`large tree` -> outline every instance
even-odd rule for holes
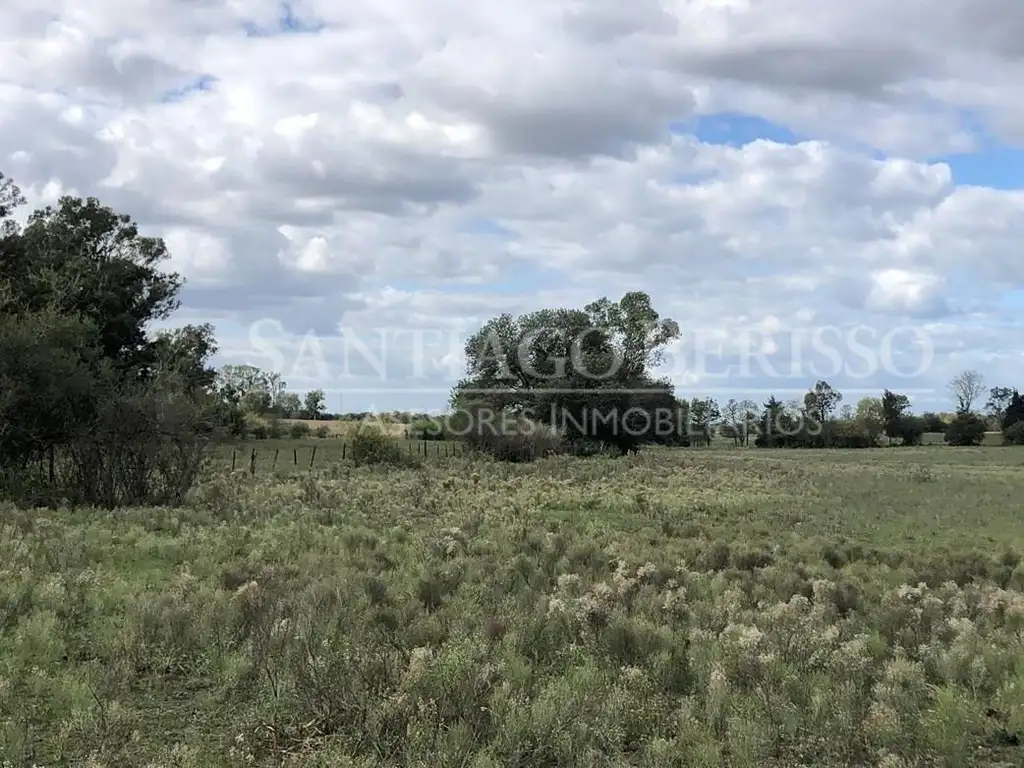
[[[808,415],[820,425],[825,425],[831,418],[836,408],[843,398],[841,393],[824,380],[819,380],[811,390],[804,396],[804,407]]]
[[[1002,430],[1007,430],[1012,426],[1019,423],[1024,422],[1024,397],[1016,389],[1012,389],[1003,412],[1000,426]]]
[[[680,440],[682,429],[676,419],[679,408],[670,382],[653,376],[653,369],[660,363],[666,346],[680,334],[674,321],[661,318],[646,293],[629,292],[616,302],[603,298],[580,309],[544,309],[516,317],[506,313],[489,321],[465,343],[466,375],[453,392],[452,405],[457,410],[510,414],[553,426],[571,440],[595,439],[626,452],[645,442]]]
[[[974,369],[960,373],[952,378],[947,385],[954,399],[956,414],[961,415],[972,413],[974,405],[983,394],[985,390],[985,384],[983,375]]]
[[[872,445],[876,444],[879,437],[885,429],[884,404],[881,398],[873,397],[864,397],[858,402],[854,418],[858,426],[867,437]]]
[[[901,422],[911,406],[909,398],[904,394],[885,389],[881,399],[883,430],[890,441],[898,436],[901,431]]]
[[[994,426],[998,428],[1002,425],[1006,410],[1015,392],[1014,388],[1004,387],[993,387],[989,389],[989,398],[985,405],[985,411],[992,420]]]
[[[26,484],[30,465],[48,455],[51,482],[65,482],[63,491],[86,502],[112,504],[119,501],[170,500],[180,497],[196,474],[202,453],[203,437],[215,427],[215,401],[210,392],[213,376],[207,361],[216,349],[211,327],[200,326],[155,333],[152,326],[174,312],[182,282],[180,276],[159,269],[168,255],[162,240],[142,236],[132,220],[92,199],[66,197],[29,215],[24,225],[17,225],[12,215],[24,201],[15,185],[0,175],[0,439],[0,467],[5,491],[13,493]]]

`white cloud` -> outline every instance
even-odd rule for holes
[[[423,359],[441,391],[462,351],[444,334],[466,333],[499,312],[572,304],[644,289],[694,337],[774,357],[790,355],[798,329],[914,326],[933,335],[937,351],[960,349],[961,359],[940,355],[918,385],[936,387],[956,368],[1009,349],[986,363],[995,376],[1013,377],[1022,336],[1000,295],[1024,284],[1018,246],[1024,234],[1024,192],[956,185],[950,167],[927,156],[975,146],[977,125],[1007,142],[1024,138],[1024,7],[1010,0],[861,0],[697,1],[526,0],[510,5],[399,1],[337,3],[313,0],[290,3],[292,22],[320,32],[280,33],[277,1],[196,0],[184,14],[178,2],[112,0],[101,8],[63,1],[48,5],[12,0],[0,20],[0,169],[22,185],[33,206],[67,193],[96,195],[167,239],[176,268],[189,279],[184,306],[189,318],[216,317],[231,355],[246,347],[245,324],[265,317],[279,320],[285,333],[334,335],[338,326],[437,329],[443,338]],[[737,147],[699,141],[679,128],[719,113],[756,116],[810,138],[794,146],[761,139]],[[330,372],[337,341],[322,341]],[[685,370],[679,382],[700,387],[700,375]]]

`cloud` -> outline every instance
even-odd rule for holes
[[[1017,246],[1024,234],[1024,196],[985,153],[1024,140],[1024,7],[1007,0],[928,2],[778,0],[643,0],[629,5],[603,0],[529,0],[511,5],[395,0],[350,3],[202,0],[135,3],[113,0],[99,9],[63,1],[48,5],[12,0],[0,23],[0,169],[23,187],[33,206],[66,194],[95,195],[168,241],[172,267],[187,277],[182,318],[215,320],[226,360],[261,354],[250,329],[275,324],[274,353],[298,386],[374,390],[345,398],[352,408],[422,400],[440,406],[456,376],[463,338],[498,312],[584,304],[597,297],[644,289],[685,329],[676,357],[690,361],[671,373],[687,390],[797,386],[813,374],[791,360],[817,334],[839,332],[841,355],[857,360],[851,329],[873,331],[875,360],[890,329],[918,329],[936,350],[928,369],[905,385],[943,398],[943,381],[962,367],[980,367],[1012,386],[1022,347],[1015,300],[1024,278]],[[373,367],[345,372],[342,327],[361,336],[392,329],[385,388]],[[711,379],[695,362],[700,343],[719,351],[701,353],[714,371],[763,354],[784,377],[759,369],[746,380]],[[709,127],[757,117],[764,137],[738,143]],[[973,152],[992,183],[958,184],[956,152]],[[315,333],[326,368],[296,370]],[[886,385],[880,361],[871,377],[847,376],[847,387]],[[893,347],[911,369],[919,351],[905,338]]]

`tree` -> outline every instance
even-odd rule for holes
[[[1002,426],[1007,408],[1016,390],[1005,387],[994,387],[989,390],[989,398],[985,406],[985,411],[993,420],[994,425],[998,427]]]
[[[301,401],[296,402],[298,396],[290,397],[286,389],[286,384],[279,372],[266,371],[251,365],[225,365],[217,373],[217,388],[225,397],[240,404],[248,412],[257,416],[265,416],[273,413],[280,416],[294,412],[296,416],[301,409]]]
[[[925,433],[944,433],[948,423],[939,414],[932,412],[925,412],[921,417],[921,427]]]
[[[55,205],[33,212],[21,232],[11,238],[3,258],[6,286],[21,299],[21,312],[39,311],[49,307],[65,315],[76,315],[91,324],[100,355],[122,373],[134,367],[143,373],[156,350],[148,333],[150,323],[168,318],[179,305],[177,297],[183,282],[178,274],[160,272],[159,265],[170,256],[162,240],[141,236],[131,218],[104,206],[95,198],[81,199],[64,196]]]
[[[978,446],[982,444],[986,433],[986,424],[984,419],[971,412],[958,413],[947,427],[944,438],[946,443],[953,446]]]
[[[959,374],[950,380],[948,387],[953,396],[955,404],[955,412],[961,415],[971,413],[975,402],[981,397],[984,391],[984,377],[974,369]]]
[[[275,410],[280,417],[293,419],[300,418],[305,418],[302,407],[302,400],[298,394],[293,392],[284,392],[279,396]]]
[[[882,398],[864,397],[858,402],[855,417],[855,422],[864,433],[872,445],[876,444],[878,439],[883,432],[885,423],[883,402]]]
[[[1003,445],[1024,445],[1024,422],[1018,421],[1002,431]]]
[[[730,398],[721,409],[724,422],[724,434],[733,440],[735,445],[740,445],[744,442],[744,438],[746,430],[746,413],[739,401],[734,398]]]
[[[646,442],[666,442],[680,439],[679,408],[670,382],[652,377],[651,369],[659,363],[665,347],[680,334],[676,323],[659,317],[646,294],[633,292],[614,303],[603,297],[581,309],[547,309],[516,317],[505,314],[490,320],[465,345],[466,377],[452,390],[452,409],[473,415],[474,429],[494,429],[494,417],[521,416],[535,423],[547,423],[572,441],[597,440],[624,453]]]
[[[178,305],[181,277],[159,269],[168,255],[162,240],[140,236],[134,221],[91,198],[62,197],[56,204],[33,212],[22,227],[9,217],[24,201],[13,182],[0,177],[0,361],[0,482],[6,494],[27,501],[47,501],[34,495],[42,480],[53,494],[78,502],[111,506],[121,503],[173,503],[182,499],[204,462],[211,434],[219,429],[218,399],[211,390],[215,375],[207,362],[216,349],[211,326],[193,326],[152,334],[152,323],[167,319]],[[43,459],[48,459],[48,471],[37,470]]]
[[[302,410],[303,418],[310,420],[316,420],[321,417],[325,409],[325,404],[326,396],[322,389],[308,391],[303,402]],[[409,419],[407,414],[402,414],[398,420],[408,422]]]
[[[1024,397],[1015,388],[1011,393],[1003,412],[1000,426],[1004,432],[1015,425],[1024,421]]]
[[[721,417],[721,413],[718,405],[713,398],[693,398],[689,405],[689,435],[700,443],[710,446],[714,432],[714,427]]]
[[[793,439],[798,431],[798,424],[794,416],[779,399],[772,394],[764,404],[757,435],[755,439],[755,447],[779,447],[793,444]]]
[[[910,408],[910,400],[906,395],[885,389],[881,398],[882,418],[883,430],[891,442],[901,431],[901,421]]]
[[[206,364],[217,351],[217,346],[213,326],[208,323],[198,326],[188,325],[178,329],[157,332],[153,346],[158,366],[164,369],[173,369],[180,374],[192,393],[214,393],[216,384],[216,371]]]
[[[836,408],[843,398],[842,394],[836,390],[825,381],[821,380],[816,383],[813,389],[804,396],[804,407],[807,414],[819,424],[824,425],[829,421]]]
[[[757,403],[749,399],[745,399],[740,402],[740,406],[743,414],[743,444],[748,446],[751,432],[756,432],[758,420],[758,407]]]

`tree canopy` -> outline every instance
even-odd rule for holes
[[[511,414],[553,427],[570,440],[596,440],[626,452],[645,442],[680,440],[683,433],[678,422],[681,405],[675,398],[673,386],[667,379],[655,377],[652,370],[662,361],[666,346],[680,336],[677,323],[659,315],[646,292],[628,292],[616,303],[604,297],[579,309],[546,309],[519,316],[503,314],[487,322],[465,345],[466,375],[453,390],[452,405],[459,411],[469,407],[494,413]]]
[[[202,442],[215,429],[210,392],[214,373],[207,363],[217,349],[211,326],[189,326],[156,334],[152,323],[167,319],[177,307],[182,281],[178,274],[160,270],[169,253],[161,240],[142,236],[131,219],[91,198],[62,197],[56,204],[33,212],[22,226],[12,216],[25,201],[13,181],[0,176],[0,427],[0,466],[6,491],[28,492],[26,468],[48,457],[50,480],[63,480],[61,492],[85,502],[113,504],[117,502],[180,497],[202,462]]]

